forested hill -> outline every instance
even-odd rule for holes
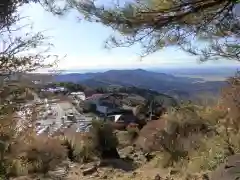
[[[221,81],[211,81],[207,82],[200,78],[178,77],[170,74],[153,72],[140,69],[134,70],[112,70],[104,72],[98,73],[88,73],[82,74],[78,73],[66,74],[62,74],[55,76],[55,81],[60,82],[69,82],[80,83],[93,88],[111,86],[136,87],[153,90],[173,96],[182,97],[190,97],[196,95],[200,93],[214,93],[216,96],[220,90],[227,82]]]

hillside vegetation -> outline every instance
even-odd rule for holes
[[[93,88],[100,87],[105,87],[113,85],[115,86],[130,87],[135,87],[154,90],[155,91],[177,97],[178,98],[190,98],[192,99],[200,93],[204,91],[210,93],[219,94],[220,90],[227,83],[223,81],[219,81],[203,82],[204,80],[200,78],[177,77],[169,74],[153,72],[140,69],[134,70],[114,70],[108,71],[101,73],[71,74],[67,74],[57,75],[55,78],[56,81],[61,82],[70,82],[79,83]]]
[[[230,156],[238,154],[240,149],[239,135],[240,131],[239,122],[240,113],[239,101],[239,74],[236,77],[229,79],[229,86],[223,90],[223,94],[218,103],[213,106],[201,106],[188,103],[184,103],[177,107],[171,109],[158,120],[150,121],[139,131],[129,128],[127,132],[115,132],[107,122],[93,121],[93,125],[91,129],[88,133],[73,133],[67,137],[60,136],[53,138],[42,136],[36,136],[33,131],[29,131],[29,134],[23,136],[25,140],[20,143],[6,139],[2,139],[2,151],[1,170],[2,176],[6,178],[13,177],[17,179],[20,175],[24,178],[34,179],[38,178],[43,179],[63,178],[73,180],[80,178],[83,179],[134,179],[138,180],[143,179],[153,179],[157,177],[179,179],[194,179],[198,178],[202,179],[211,178],[211,173]],[[10,137],[8,129],[1,129],[1,137]],[[58,171],[59,167],[63,172],[59,175]]]
[[[90,1],[62,0],[1,0],[0,7],[0,32],[3,44],[0,50],[0,69],[1,75],[0,98],[0,179],[7,180],[48,180],[52,179],[69,180],[113,179],[158,180],[164,179],[185,180],[239,180],[240,143],[239,139],[240,131],[240,73],[228,80],[228,85],[223,88],[222,93],[215,104],[196,105],[190,102],[184,102],[167,109],[166,113],[151,121],[145,120],[146,124],[141,128],[134,126],[127,126],[126,131],[118,131],[106,120],[93,120],[88,132],[80,133],[72,131],[52,137],[41,135],[37,135],[34,128],[38,113],[36,106],[26,104],[35,97],[31,91],[28,84],[21,84],[19,78],[17,85],[9,84],[11,78],[40,69],[51,68],[59,59],[57,55],[51,55],[48,51],[52,44],[44,41],[48,38],[40,32],[32,33],[35,28],[24,29],[28,25],[22,24],[21,8],[30,3],[38,3],[47,11],[59,16],[63,15],[73,9],[83,15],[86,20],[108,26],[121,33],[114,33],[117,37],[111,37],[105,46],[110,47],[129,46],[140,44],[142,48],[141,58],[169,46],[177,46],[186,52],[199,57],[201,61],[223,59],[240,61],[240,45],[239,0],[197,0],[193,1],[163,0],[132,1],[121,6],[117,3],[111,4],[103,4]],[[212,82],[200,83],[195,79],[184,78],[158,73],[149,72],[139,69],[132,71],[110,71],[102,73],[80,75],[84,84],[95,88],[101,86],[115,89],[120,86],[152,89],[160,93],[163,98],[171,99],[170,95],[177,95],[177,97],[193,97],[201,91],[211,92],[216,97],[220,90],[227,82]],[[141,90],[151,102],[158,96]],[[82,87],[90,94],[95,93],[92,88]],[[54,81],[47,77],[45,82]],[[97,91],[105,91],[103,88]]]

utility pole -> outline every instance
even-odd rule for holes
[[[152,120],[153,112],[153,101],[154,101],[152,97],[150,99],[150,108],[149,106],[150,111],[150,115],[149,120],[151,121]]]
[[[152,100],[150,103],[150,108],[149,106],[150,111],[149,120],[150,122],[152,118]]]

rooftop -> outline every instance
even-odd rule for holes
[[[95,100],[100,98],[104,96],[104,94],[93,94],[93,95],[86,98],[86,100]]]

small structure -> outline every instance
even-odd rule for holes
[[[78,100],[82,100],[83,102],[86,98],[86,97],[84,92],[73,92],[69,95],[71,95],[77,99]]]
[[[41,84],[41,81],[39,80],[34,80],[36,81],[31,81],[36,85]]]
[[[70,110],[67,114],[67,119],[72,121],[75,120],[75,116],[73,112],[71,111]]]
[[[93,95],[86,98],[86,100],[94,102],[93,101],[97,102],[95,101],[97,101],[101,98],[107,95],[101,94],[93,94]]]
[[[49,88],[40,90],[44,92],[45,91],[54,93],[65,92],[68,90],[64,87],[57,87],[53,88]]]
[[[118,114],[107,116],[107,119],[117,123],[123,123],[127,124],[131,123],[136,122],[136,118],[133,114],[129,113],[125,114]]]
[[[107,116],[106,120],[109,120],[112,124],[114,128],[120,130],[124,130],[130,125],[134,124],[135,126],[139,126],[136,123],[137,119],[133,114],[129,113],[125,114],[118,114]]]
[[[84,103],[84,109],[87,111],[96,112],[102,114],[106,114],[108,110],[108,106],[105,105],[101,105],[101,101],[103,97],[106,97],[106,95],[102,94],[94,94],[91,96],[86,98],[85,102]]]

